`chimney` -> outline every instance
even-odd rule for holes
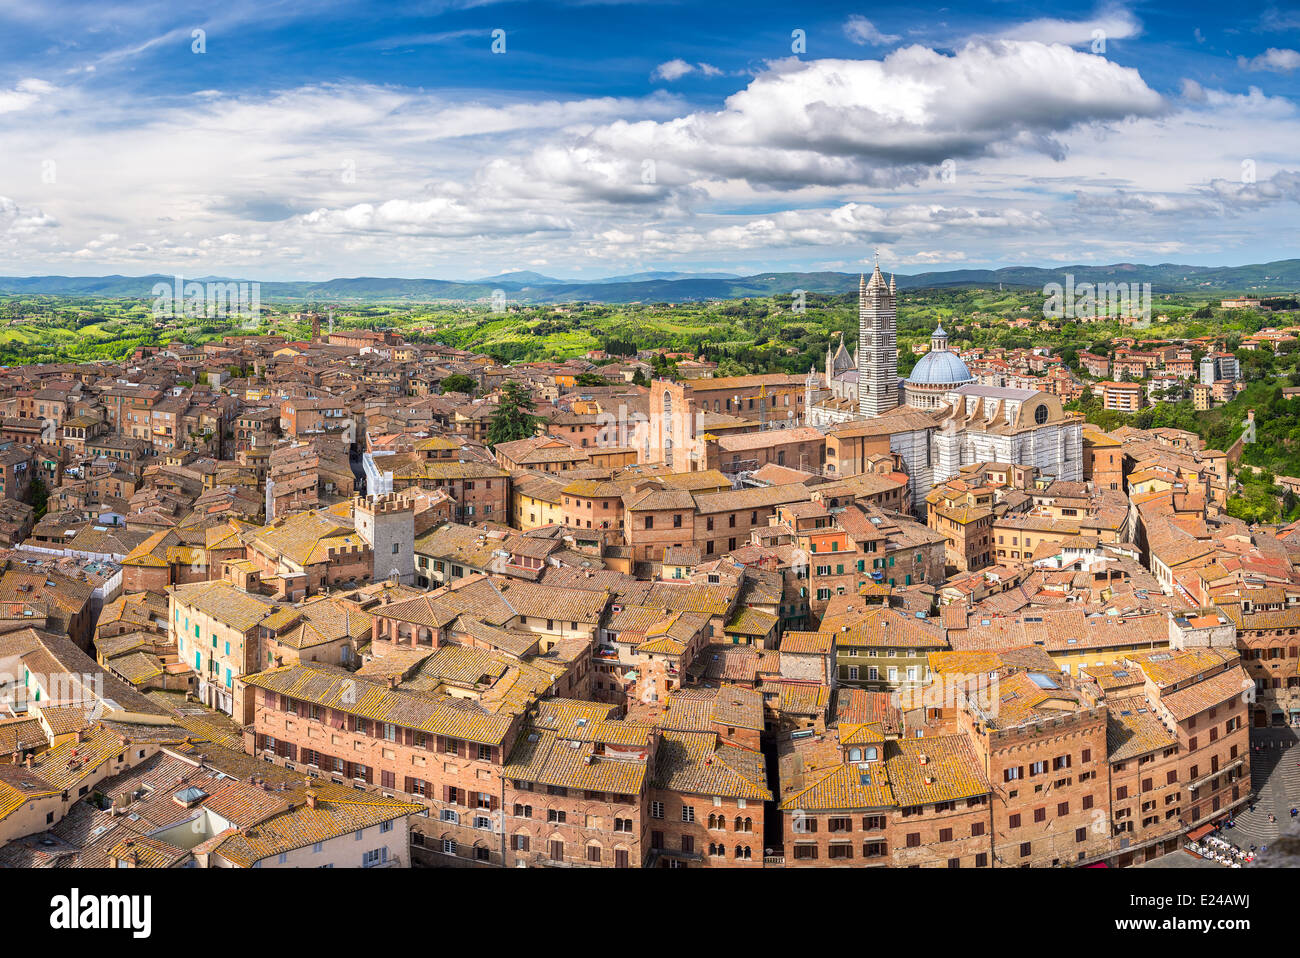
[[[34,759],[33,755],[29,753],[25,759],[25,764],[28,769],[33,768]]]
[[[310,809],[316,809],[318,806],[318,796],[315,790],[310,789],[305,792],[306,800],[306,806]]]

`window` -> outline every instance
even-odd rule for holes
[[[692,806],[682,805],[681,820],[684,822],[695,822],[695,811]]]
[[[650,813],[652,818],[660,819],[664,818],[664,807],[662,802],[652,801],[650,805]]]

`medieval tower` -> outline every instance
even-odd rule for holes
[[[414,536],[414,503],[397,493],[370,497],[353,497],[353,519],[356,531],[373,552],[372,582],[395,579],[402,584],[411,585],[415,577]]]
[[[860,279],[859,297],[858,402],[860,414],[869,417],[879,416],[899,405],[896,312],[896,289],[892,279],[887,285],[876,261],[871,280]]]

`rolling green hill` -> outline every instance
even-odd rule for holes
[[[496,290],[501,290],[509,300],[536,303],[594,302],[599,303],[691,302],[791,295],[795,289],[831,294],[851,292],[858,282],[857,274],[833,272],[771,272],[744,277],[708,276],[642,279],[637,276],[568,283],[524,272],[473,282],[373,277],[340,278],[321,282],[260,282],[262,302],[417,303],[489,301]],[[1039,289],[1072,273],[1076,283],[1150,283],[1153,293],[1191,292],[1224,293],[1293,293],[1300,289],[1300,258],[1238,267],[1201,267],[1172,264],[1114,264],[1102,266],[1074,265],[1052,269],[1018,266],[992,270],[969,269],[896,275],[900,289],[913,289],[995,285]],[[63,276],[0,277],[0,294],[56,295],[149,298],[156,283],[172,284],[173,277],[155,274],[144,276],[67,277]],[[200,277],[201,282],[230,282],[226,277]]]

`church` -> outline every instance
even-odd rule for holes
[[[980,386],[960,356],[949,347],[947,334],[940,325],[931,336],[931,349],[919,360],[907,379],[898,378],[896,280],[885,281],[877,260],[871,278],[859,279],[859,337],[856,353],[850,356],[841,339],[836,349],[828,349],[824,373],[811,369],[805,382],[805,421],[835,438],[874,437],[877,442],[889,441],[889,452],[902,458],[910,478],[914,511],[923,512],[926,494],[966,466],[977,462],[998,462],[1036,467],[1041,477],[1070,481],[1083,479],[1082,416],[1065,412],[1058,397],[1044,391]],[[850,476],[852,466],[828,456],[827,473]]]

